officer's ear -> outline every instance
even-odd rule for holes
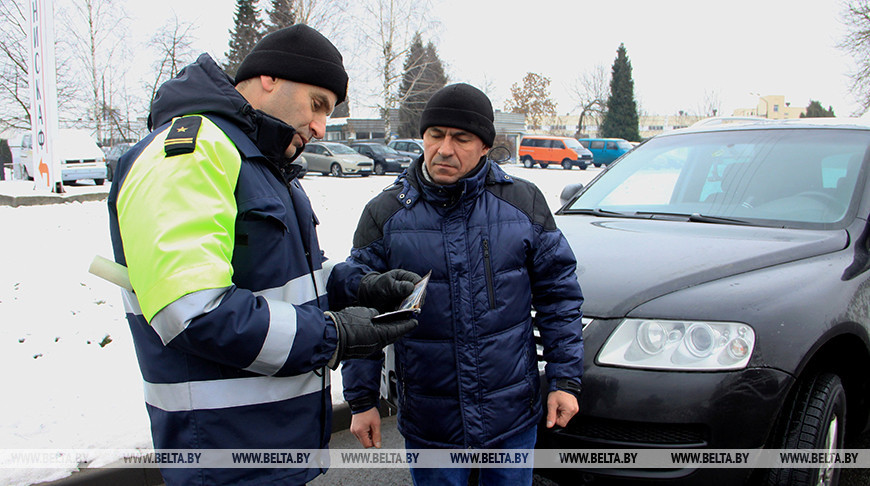
[[[264,75],[260,75],[259,78],[262,89],[266,92],[270,93],[274,91],[277,87],[279,80],[278,78],[271,76]]]

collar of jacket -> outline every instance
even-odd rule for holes
[[[473,171],[452,185],[438,185],[427,181],[422,173],[423,156],[420,156],[399,179],[403,181],[404,190],[397,196],[406,208],[410,208],[421,197],[431,204],[438,207],[447,208],[451,207],[462,201],[472,200],[481,195],[486,185],[498,183],[512,183],[511,178],[484,156]]]

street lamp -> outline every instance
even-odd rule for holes
[[[758,96],[759,99],[765,103],[765,113],[764,118],[768,118],[769,107],[768,102],[766,99],[764,99],[760,93],[751,92],[748,94]]]

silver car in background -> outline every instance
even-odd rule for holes
[[[364,177],[370,175],[373,169],[373,160],[360,154],[351,148],[343,144],[334,142],[309,142],[304,149],[304,155],[308,165],[308,172],[319,172],[323,175],[332,175],[338,177],[350,174],[357,174]]]

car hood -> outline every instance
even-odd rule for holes
[[[634,308],[657,297],[685,288],[758,269],[841,250],[849,244],[847,230],[801,230],[672,221],[616,219],[581,215],[556,215],[556,221],[577,256],[577,273],[585,299],[583,309],[585,316],[601,318],[623,318]]]

